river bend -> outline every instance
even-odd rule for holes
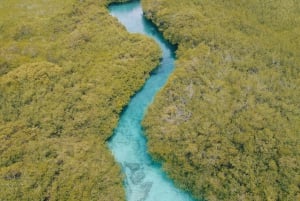
[[[122,114],[113,135],[108,144],[116,160],[120,165],[125,177],[124,185],[126,192],[127,201],[193,201],[190,195],[175,187],[173,182],[167,176],[159,164],[153,161],[147,150],[147,144],[141,124],[146,110],[153,100],[156,94],[166,82],[174,67],[174,48],[164,40],[162,36],[152,24],[144,18],[141,6],[139,1],[132,1],[128,3],[110,5],[109,8],[111,15],[117,18],[127,29],[130,33],[140,33],[152,38],[157,42],[162,50],[163,54],[161,63],[155,71],[151,75],[141,90],[136,94],[132,98]]]

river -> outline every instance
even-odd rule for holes
[[[146,111],[148,107],[152,102],[156,94],[165,84],[169,76],[172,72],[174,68],[174,47],[167,42],[157,30],[154,25],[144,18],[141,6],[139,1],[132,1],[128,3],[110,5],[109,8],[111,15],[117,18],[126,28],[131,33],[140,33],[152,38],[158,43],[163,53],[161,64],[157,68],[151,75],[141,90],[132,97],[128,105],[121,114],[120,119],[111,139],[109,140],[108,144],[117,162],[119,163],[124,174],[124,185],[126,192],[127,201],[193,201],[193,198],[187,193],[175,187],[173,181],[169,179],[159,163],[153,161],[147,150],[147,142],[141,124]]]

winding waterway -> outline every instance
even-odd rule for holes
[[[128,201],[193,201],[190,195],[175,187],[173,182],[168,178],[159,164],[153,161],[147,150],[147,145],[141,124],[146,110],[158,91],[166,82],[174,67],[174,50],[151,23],[144,18],[141,6],[139,1],[132,1],[128,3],[109,5],[110,14],[118,18],[118,19],[127,29],[130,33],[139,33],[144,34],[152,38],[158,43],[162,50],[163,56],[161,63],[146,82],[142,89],[133,97],[121,116],[117,127],[112,137],[109,142],[109,146],[115,158],[120,165],[125,176],[124,184]]]

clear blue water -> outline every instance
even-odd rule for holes
[[[154,99],[155,95],[166,82],[174,67],[174,48],[164,40],[161,35],[153,25],[143,17],[141,6],[139,1],[132,1],[132,2],[121,4],[114,4],[109,7],[110,13],[118,19],[127,29],[130,33],[142,33],[154,39],[160,46],[163,52],[163,58],[161,63],[157,69],[153,72],[143,87],[131,100],[129,104],[121,115],[118,125],[113,135],[108,144],[115,158],[121,166],[123,172],[125,176],[124,184],[128,201],[193,201],[190,195],[175,187],[173,182],[166,175],[159,164],[153,161],[147,151],[147,142],[142,129],[141,122],[148,107]]]

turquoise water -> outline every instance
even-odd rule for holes
[[[160,65],[152,74],[143,87],[131,100],[129,104],[125,109],[121,116],[117,127],[112,137],[109,142],[109,146],[115,158],[121,166],[125,177],[124,185],[126,190],[127,201],[192,201],[193,199],[186,193],[175,187],[173,183],[166,175],[159,164],[153,161],[147,151],[147,143],[141,126],[141,122],[148,107],[158,91],[166,82],[174,67],[174,50],[171,45],[167,43],[153,25],[143,17],[141,7],[139,1],[131,1],[133,2],[122,4],[114,4],[109,7],[110,13],[118,19],[127,29],[130,33],[142,33],[154,39],[160,46],[163,52],[163,58]]]

